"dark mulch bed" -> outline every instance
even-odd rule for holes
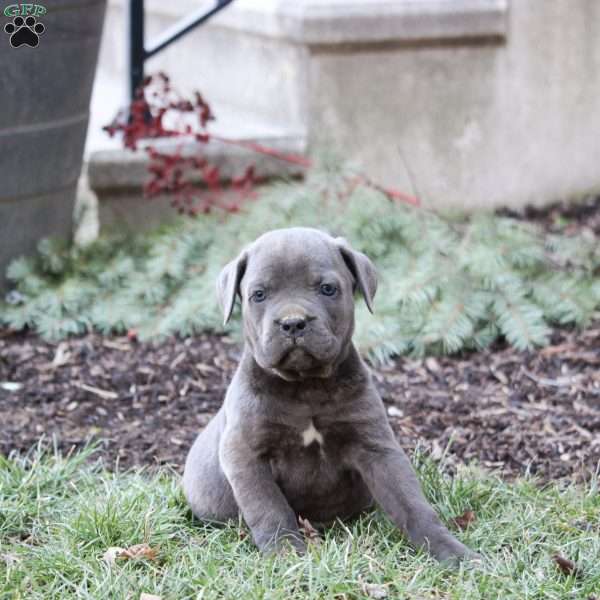
[[[542,207],[533,207],[529,206],[519,211],[508,209],[499,210],[498,214],[536,223],[550,233],[560,232],[567,235],[585,233],[592,233],[600,237],[600,196],[589,196],[577,202],[560,202],[550,206]]]
[[[42,436],[55,436],[61,449],[82,445],[88,440],[103,439],[103,453],[109,465],[172,464],[180,468],[195,435],[220,405],[239,356],[239,347],[225,337],[203,335],[185,340],[173,339],[157,345],[137,343],[126,338],[92,335],[55,344],[45,343],[32,334],[0,333],[0,411],[0,452],[29,449]],[[530,471],[544,479],[575,475],[578,479],[596,469],[600,458],[600,322],[583,332],[558,331],[549,347],[537,352],[517,352],[507,347],[458,357],[419,360],[399,359],[373,372],[387,407],[390,419],[404,447],[411,449],[420,441],[438,457],[450,443],[449,462],[475,460],[487,467],[501,470],[507,477]]]
[[[172,339],[158,345],[144,344],[122,337],[89,336],[56,344],[45,343],[33,334],[0,331],[0,452],[26,451],[43,435],[50,440],[54,435],[61,450],[100,438],[108,465],[171,464],[180,469],[193,438],[220,405],[239,356],[239,347],[225,337],[203,335],[185,340]],[[477,461],[510,477],[530,470],[544,480],[565,476],[584,477],[596,469],[600,461],[600,321],[583,332],[564,330],[555,332],[550,347],[529,353],[500,346],[486,352],[422,361],[399,359],[389,366],[375,370],[375,378],[401,443],[410,450],[420,441],[437,457],[449,446],[447,463]],[[548,231],[600,233],[600,198],[591,198],[578,204],[504,213],[541,224]]]

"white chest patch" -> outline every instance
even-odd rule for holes
[[[319,443],[319,445],[323,445],[323,437],[321,433],[316,429],[312,420],[306,430],[302,432],[303,445],[308,446],[315,441]]]

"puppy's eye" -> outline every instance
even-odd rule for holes
[[[257,290],[251,295],[250,299],[253,301],[258,303],[264,301],[266,298],[266,294],[264,290]]]
[[[336,294],[337,290],[336,286],[335,286],[331,284],[322,284],[320,287],[320,291],[322,295],[329,296],[334,296]]]

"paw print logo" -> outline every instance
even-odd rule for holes
[[[39,36],[43,34],[45,30],[44,26],[41,22],[37,22],[36,18],[32,16],[28,16],[24,19],[20,16],[16,16],[11,23],[7,23],[4,28],[5,32],[10,35],[10,45],[15,48],[24,45],[35,47],[39,44]]]

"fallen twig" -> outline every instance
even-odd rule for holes
[[[530,379],[536,383],[540,385],[551,387],[565,387],[576,384],[581,378],[581,376],[567,376],[561,377],[554,379],[549,378],[539,377],[535,375],[523,367],[522,368],[522,372]]]
[[[115,400],[119,397],[117,393],[110,391],[104,390],[91,386],[78,382],[73,383],[74,386],[94,394],[104,399],[109,400]]]

